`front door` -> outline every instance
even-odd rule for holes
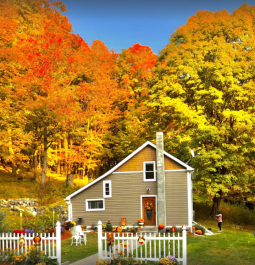
[[[156,210],[155,197],[142,197],[142,208],[144,223],[145,226],[155,226],[156,224]]]

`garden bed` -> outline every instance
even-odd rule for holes
[[[71,238],[71,231],[70,230],[66,230],[62,233],[61,234],[61,240],[63,240]]]

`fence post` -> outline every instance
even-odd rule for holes
[[[186,227],[184,224],[182,233],[183,237],[183,265],[187,265],[187,234]]]
[[[56,237],[57,237],[56,241],[57,249],[56,247],[56,252],[57,256],[58,264],[61,265],[61,225],[59,221],[56,224]]]
[[[102,223],[99,219],[98,226],[98,255],[99,259],[102,259]]]

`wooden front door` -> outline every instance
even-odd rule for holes
[[[145,226],[155,226],[156,224],[156,210],[155,197],[142,197],[142,208],[144,223]]]

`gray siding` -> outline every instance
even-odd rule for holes
[[[77,222],[78,217],[84,218],[82,224],[87,226],[96,225],[99,219],[105,224],[109,218],[112,224],[117,226],[120,225],[121,218],[126,217],[127,219],[127,226],[131,226],[133,221],[137,226],[137,221],[141,216],[140,195],[157,195],[157,186],[156,181],[150,182],[143,182],[143,173],[120,173],[116,174],[111,174],[101,181],[98,182],[92,186],[78,194],[71,199],[73,214],[73,221]],[[103,199],[103,180],[111,180],[112,184],[112,198],[105,198],[105,211],[85,211],[85,203],[86,199]],[[150,188],[150,194],[147,193],[147,188]]]
[[[167,226],[173,226],[173,225],[177,226],[188,225],[188,205],[187,182],[187,171],[174,171],[172,172],[165,172],[166,186],[166,217],[167,221],[166,222]]]

